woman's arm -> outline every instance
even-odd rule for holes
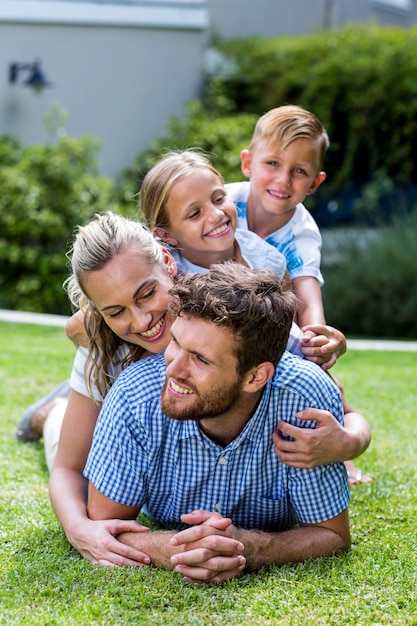
[[[62,427],[56,459],[50,476],[49,487],[50,497],[54,511],[70,542],[84,557],[96,564],[111,566],[139,566],[146,562],[144,554],[119,542],[116,538],[122,532],[140,532],[144,529],[136,521],[115,520],[117,519],[96,522],[89,519],[87,513],[88,482],[82,474],[91,445],[94,430],[100,407],[95,406],[89,398],[72,390],[70,396]]]

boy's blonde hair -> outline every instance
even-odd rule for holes
[[[314,141],[319,140],[319,145],[320,169],[323,163],[325,154],[330,144],[327,132],[317,117],[312,113],[296,105],[286,105],[272,109],[259,118],[254,131],[249,148],[249,152],[254,152],[263,141],[274,142],[278,153],[283,152],[295,139],[309,139]]]
[[[181,177],[191,174],[196,169],[206,169],[214,173],[223,184],[222,176],[213,166],[207,157],[200,151],[185,150],[183,151],[169,151],[162,158],[146,175],[141,186],[139,197],[139,206],[148,227],[152,230],[157,227],[166,228],[170,226],[166,208],[169,196],[174,185]]]

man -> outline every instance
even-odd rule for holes
[[[297,419],[298,412],[313,406],[330,412],[342,422],[343,410],[339,393],[329,376],[317,366],[284,352],[295,309],[295,296],[290,292],[282,293],[277,275],[265,270],[252,270],[234,263],[213,266],[207,274],[186,275],[172,290],[175,320],[172,326],[172,340],[165,353],[166,369],[162,355],[139,361],[122,372],[107,396],[98,422],[85,474],[90,481],[88,512],[92,519],[134,519],[145,504],[150,515],[169,530],[125,533],[120,540],[142,552],[144,565],[150,563],[177,570],[187,581],[220,583],[239,574],[245,568],[250,571],[272,564],[283,564],[336,553],[351,547],[347,508],[349,497],[346,472],[341,462],[307,470],[287,467],[275,456],[272,435],[281,419],[301,427],[314,427],[314,422]]]

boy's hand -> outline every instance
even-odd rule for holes
[[[302,328],[303,336],[301,341],[302,345],[302,351],[305,358],[320,365],[325,370],[330,369],[335,363],[338,357],[346,352],[346,339],[343,333],[337,329],[323,324],[305,326]]]

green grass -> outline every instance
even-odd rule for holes
[[[349,400],[368,417],[373,429],[373,443],[359,462],[363,470],[375,476],[373,484],[353,487],[350,511],[354,549],[346,555],[264,570],[217,587],[194,586],[183,583],[178,574],[151,568],[139,570],[112,570],[95,567],[80,557],[69,545],[52,512],[47,493],[48,476],[41,443],[23,444],[15,440],[16,424],[25,407],[69,374],[74,351],[60,329],[0,322],[0,462],[1,484],[0,515],[0,624],[59,625],[193,625],[318,625],[417,624],[417,464],[417,355],[412,353],[351,352],[341,359],[334,371],[343,384]]]

